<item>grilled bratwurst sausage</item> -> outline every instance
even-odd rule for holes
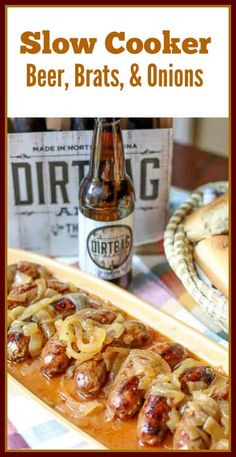
[[[33,303],[37,296],[38,288],[37,284],[34,282],[32,283],[20,286],[11,290],[7,298],[7,301],[8,309],[12,309],[18,306],[26,306],[32,303]]]
[[[8,361],[13,362],[21,362],[26,360],[31,357],[34,358],[38,356],[44,343],[44,336],[39,328],[32,336],[27,335],[23,332],[23,328],[19,326],[20,327],[16,327],[10,328],[8,335],[7,352],[8,357]]]
[[[195,426],[191,425],[187,423],[183,420],[181,420],[178,425],[175,431],[173,441],[173,448],[177,450],[195,450],[208,449],[210,445],[210,440],[208,435],[201,429]]]
[[[168,429],[166,423],[169,418],[168,414],[171,409],[171,398],[167,404],[167,398],[157,395],[153,395],[151,391],[147,396],[146,400],[139,415],[138,426],[138,438],[142,444],[154,445],[158,445],[164,438]],[[214,374],[212,368],[205,366],[195,366],[197,367],[186,368],[179,377],[179,380],[181,384],[181,389],[185,394],[189,394],[188,382],[194,382],[203,381],[207,386],[214,380]],[[168,350],[166,353],[166,361],[175,366],[179,362],[180,362],[182,357],[180,349],[175,348],[173,357],[172,359]],[[200,445],[198,441],[200,440],[203,446],[205,446],[204,441],[201,441],[204,434],[195,431],[197,445]],[[177,359],[177,354],[178,350],[180,359],[179,361]],[[189,428],[189,432],[192,437],[191,432]]]
[[[55,309],[56,313],[61,315],[63,319],[64,318],[77,312],[87,308],[88,306],[87,300],[84,294],[79,292],[77,293],[71,293],[67,294],[62,297],[51,302],[51,306]]]
[[[130,348],[137,348],[142,347],[149,342],[151,336],[151,332],[149,328],[141,322],[133,320],[128,320],[121,323],[124,327],[124,331],[119,338],[114,338],[113,342],[109,345],[114,346],[118,346]],[[107,309],[98,309],[88,308],[83,310],[78,314],[84,319],[90,319],[97,322],[101,324],[112,324],[116,319],[118,314],[114,311]]]
[[[195,366],[197,367],[186,368],[183,372],[179,377],[179,380],[181,384],[181,389],[185,394],[189,394],[190,392],[189,391],[188,382],[194,382],[192,383],[199,382],[199,381],[204,382],[205,385],[206,383],[206,387],[211,384],[211,383],[214,379],[215,376],[213,370],[208,366]]]
[[[66,282],[60,281],[56,279],[47,279],[46,281],[46,285],[47,289],[51,289],[58,293],[63,295],[71,292],[74,293],[78,292],[79,290],[79,288]]]
[[[94,360],[90,360],[81,364],[76,371],[74,378],[78,388],[78,393],[86,397],[93,396],[102,388],[106,380],[108,372],[104,360],[97,360],[95,356]],[[144,345],[149,340],[150,336],[148,328],[143,324],[137,321],[127,321],[123,323],[125,329],[122,335],[118,339],[114,339],[111,346],[118,346],[134,348]],[[110,324],[116,319],[116,314],[109,310],[99,310],[87,309],[82,312],[83,317],[92,319],[102,324]]]
[[[89,319],[97,322],[101,324],[109,324],[113,323],[117,316],[117,315],[118,314],[113,311],[106,309],[98,309],[89,308],[82,310],[80,314],[81,318],[85,319]]]
[[[166,423],[169,418],[168,414],[171,409],[167,402],[166,398],[161,396],[149,394],[139,414],[137,428],[137,432],[140,443],[155,446],[162,442],[165,437],[168,430]]]
[[[167,402],[167,398],[159,395],[155,395],[150,391],[147,395],[146,399],[139,414],[137,429],[138,439],[143,444],[154,446],[159,444],[165,437],[168,430],[166,423],[169,418],[168,414],[172,407]],[[188,355],[184,347],[177,343],[166,342],[162,343],[157,343],[149,349],[158,354],[167,362],[172,370],[176,365],[184,360]]]
[[[186,350],[181,344],[172,342],[160,342],[162,343],[157,343],[150,347],[150,349],[161,356],[169,365],[172,371],[174,367],[188,357],[188,354]]]
[[[125,347],[133,349],[136,348],[141,348],[149,342],[151,337],[151,330],[145,325],[141,321],[129,320],[123,323],[124,327],[124,331],[120,337],[114,340],[113,345]]]
[[[114,412],[115,416],[122,420],[125,420],[134,416],[139,410],[141,406],[144,394],[143,390],[138,389],[139,380],[138,376],[129,376],[128,374],[130,366],[127,364],[127,371],[124,372],[122,376],[119,374],[119,381],[115,381],[115,385],[112,389],[108,399],[108,407]]]
[[[133,349],[122,365],[116,377],[109,395],[107,404],[109,409],[113,412],[115,416],[123,420],[127,419],[135,415],[139,410],[142,404],[145,392],[145,390],[140,388],[139,385],[140,381],[144,378],[145,374],[149,373],[149,379],[154,378],[164,365],[161,366],[161,358],[155,354],[148,350],[143,350]],[[166,363],[166,369],[169,369],[167,365]]]
[[[25,261],[21,261],[16,264],[11,265],[8,267],[15,270],[15,272],[18,271],[26,274],[34,280],[40,278],[50,278],[52,275],[48,270],[47,268],[41,265],[34,263]]]
[[[218,403],[208,395],[202,394],[200,400],[189,401],[185,408],[181,419],[176,428],[173,439],[173,448],[179,450],[185,450],[208,449],[210,446],[210,437],[202,428],[208,418],[211,417],[217,421],[220,419],[220,408]]]
[[[41,356],[41,369],[43,374],[49,377],[52,377],[59,374],[65,373],[66,370],[69,364],[70,360],[66,353],[66,346],[58,339],[58,335],[54,335],[50,340],[48,340],[42,351]]]
[[[37,281],[33,282],[16,288],[11,290],[7,298],[8,305],[8,309],[12,309],[18,306],[27,306],[33,303],[37,300],[39,288]],[[46,289],[52,289],[56,293],[60,294],[64,294],[78,291],[78,288],[73,287],[71,291],[71,285],[54,279],[45,279],[45,285]]]
[[[30,336],[25,336],[22,332],[18,331],[20,332],[12,332],[8,334],[7,351],[7,356],[9,361],[12,362],[20,362],[30,358],[29,347]]]
[[[114,412],[114,415],[123,420],[131,417],[137,413],[141,406],[142,401],[144,393],[143,391],[138,389],[139,379],[137,375],[132,374],[133,361],[129,354],[127,359],[123,363],[116,377],[109,395],[107,405],[108,403],[108,408]]]
[[[56,312],[64,317],[64,318],[74,313],[76,310],[75,302],[69,297],[67,296],[65,296],[61,298],[50,304],[54,307],[54,308]]]
[[[11,292],[10,291],[14,285],[15,277],[16,273],[18,272],[26,274],[32,281],[39,278],[49,278],[53,275],[48,271],[46,267],[34,263],[23,261],[22,261],[15,264],[8,266],[8,292]]]
[[[107,378],[107,372],[106,365],[103,359],[98,359],[94,358],[94,359],[86,361],[79,365],[75,372],[74,377],[75,382],[77,387],[77,393],[82,396],[87,397],[91,397],[98,394],[100,390],[105,383]]]

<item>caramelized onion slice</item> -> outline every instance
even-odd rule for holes
[[[104,342],[106,337],[106,330],[102,328],[95,326],[88,326],[84,332],[79,315],[75,313],[74,315],[69,316],[63,321],[60,320],[55,323],[59,335],[59,339],[63,341],[67,344],[67,353],[68,357],[72,357],[80,361],[85,360],[89,360],[91,356],[101,351]],[[88,357],[79,355],[79,351],[81,353],[88,354]]]
[[[194,382],[191,381],[187,382],[187,385],[190,393],[191,395],[193,391],[198,390],[204,390],[206,387],[207,386],[205,382],[203,381],[198,381]]]
[[[55,332],[55,321],[58,317],[59,316],[55,316],[55,313],[53,308],[49,305],[48,306],[48,307],[40,310],[36,313],[34,315],[32,319],[34,321],[38,323],[43,333],[47,339],[51,338]]]
[[[213,381],[210,385],[210,386],[205,389],[204,388],[204,393],[208,394],[210,396],[214,396],[214,393],[218,391],[219,392],[224,392],[225,390],[225,388],[228,384],[228,379],[220,374],[216,374],[216,375]]]
[[[105,352],[102,353],[102,355],[106,365],[107,371],[111,372],[112,379],[116,376],[124,360],[128,355],[131,349],[119,347],[108,347]]]
[[[70,342],[68,342],[67,345],[66,352],[69,358],[73,358],[76,360],[80,363],[82,363],[93,358],[97,353],[98,352],[83,353],[85,352],[78,352],[74,350]]]
[[[29,352],[32,357],[37,357],[40,353],[42,348],[43,342],[43,336],[41,333],[37,333],[30,336],[29,348]]]
[[[68,342],[76,342],[76,329],[78,333],[79,332],[82,332],[82,328],[80,319],[78,315],[77,314],[73,314],[69,316],[68,316],[64,321],[60,319],[61,320],[56,321],[55,325],[59,335],[59,339],[67,343]]]
[[[167,398],[167,401],[171,399],[171,405],[177,406],[182,402],[185,397],[185,394],[180,390],[179,390],[177,386],[172,383],[169,383],[160,381],[159,383],[154,381],[154,385],[153,383],[150,388],[150,392],[152,395],[156,395],[161,396]]]
[[[36,283],[38,287],[36,301],[38,301],[43,298],[45,297],[46,291],[46,282],[44,278],[38,278],[40,279],[36,279],[35,283]]]
[[[221,419],[221,423],[223,426],[225,431],[225,435],[227,436],[229,429],[229,402],[224,400],[221,400],[220,403]]]
[[[25,273],[22,272],[18,270],[17,269],[15,275],[14,279],[14,283],[12,285],[12,289],[25,285],[29,284],[33,281],[31,277]]]
[[[21,306],[17,306],[11,310],[7,310],[7,317],[8,329],[12,323],[21,316],[24,311],[25,311],[25,307]]]
[[[149,379],[153,379],[155,377],[160,373],[170,373],[170,368],[166,361],[162,357],[155,353],[151,351],[147,350],[134,349],[130,352],[129,357],[132,361],[131,375],[138,376],[143,379],[143,383],[145,378]]]
[[[37,323],[33,323],[29,322],[29,323],[23,325],[23,332],[25,336],[30,336],[35,334],[39,331]]]
[[[10,293],[7,297],[7,300],[12,301],[10,300],[14,300],[14,302],[24,303],[26,301],[27,297],[27,293],[25,292],[23,293],[22,293],[18,295],[12,295],[14,294],[10,295]]]
[[[106,330],[98,327],[94,327],[93,331],[90,337],[88,342],[84,342],[83,339],[81,332],[77,332],[77,328],[76,331],[76,344],[78,348],[81,352],[85,352],[88,353],[94,352],[96,353],[101,351],[104,342],[106,337]]]
[[[217,421],[220,420],[220,407],[218,402],[203,392],[205,391],[193,391],[192,396],[193,400],[188,402],[188,405],[194,412],[193,420],[200,420],[200,423],[196,423],[195,425],[202,425],[206,422],[205,421],[208,416],[213,418]]]
[[[73,416],[74,417],[79,419],[87,416],[95,412],[95,411],[103,409],[104,407],[103,403],[100,402],[96,400],[86,401],[87,402],[76,401],[70,394],[66,389],[64,384],[65,378],[63,377],[60,384],[59,396],[63,401],[64,399],[65,404],[64,404],[69,411]]]
[[[99,409],[103,409],[103,404],[100,402],[96,400],[94,400],[86,402],[77,402],[74,400],[70,400],[69,398],[66,402],[67,406],[73,411],[73,410],[80,414],[82,416],[80,417],[85,417],[90,414]]]
[[[220,440],[213,445],[212,445],[210,449],[219,450],[229,450],[229,440],[227,439],[220,439]]]
[[[212,445],[214,445],[222,439],[224,439],[225,438],[223,426],[222,428],[217,421],[211,417],[208,417],[203,427],[204,431],[206,431],[211,437],[212,441]]]
[[[166,424],[172,433],[173,433],[179,422],[181,418],[181,414],[180,413],[177,409],[173,408],[172,407],[168,414],[169,416],[169,418]]]
[[[50,298],[45,298],[27,307],[24,311],[20,317],[21,320],[25,320],[30,318],[31,317],[35,314],[42,309],[47,307],[51,303],[52,299]],[[58,295],[58,298],[62,297],[60,296],[62,295]]]

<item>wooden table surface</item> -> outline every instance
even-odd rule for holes
[[[193,146],[177,144],[175,144],[173,154],[172,177],[172,185],[187,190],[192,190],[201,185],[211,182],[224,180],[228,180],[228,158],[222,157],[199,149]]]

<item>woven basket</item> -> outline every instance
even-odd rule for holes
[[[203,202],[203,191],[205,187],[214,189],[220,192],[225,192],[228,188],[228,182],[218,182],[216,183],[211,183],[196,189],[187,200],[187,201],[178,208],[170,219],[164,235],[164,247],[166,255],[171,267],[182,282],[184,286],[203,311],[213,320],[216,325],[226,332],[228,332],[228,300],[215,288],[206,284],[199,277],[194,266],[192,253],[193,249],[192,243],[188,239],[184,231],[184,218],[196,208],[202,206]]]

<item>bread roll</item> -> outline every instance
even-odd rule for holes
[[[226,298],[228,298],[229,280],[229,254],[228,241],[229,243],[228,235],[216,235],[205,239],[199,242],[194,249],[193,254],[196,263],[206,275],[210,280],[214,286],[222,292]]]
[[[190,241],[195,242],[208,237],[212,235],[223,234],[228,232],[228,193],[227,193],[219,197],[218,197],[212,202],[197,209],[192,213],[186,217],[184,227],[186,234]]]

